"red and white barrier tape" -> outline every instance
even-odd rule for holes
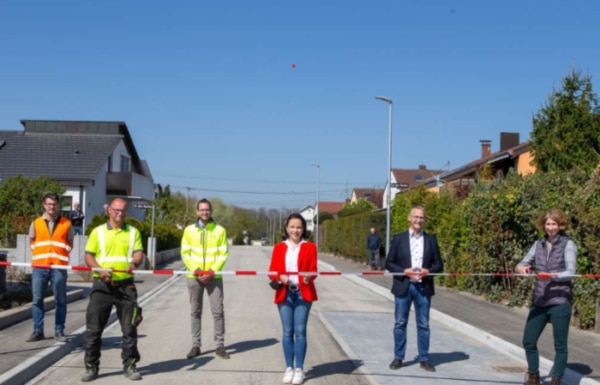
[[[352,272],[330,271],[306,272],[286,272],[243,270],[219,271],[220,272],[208,271],[166,270],[136,270],[132,273],[143,275],[186,275],[190,274],[201,275],[234,275],[238,276],[245,275],[275,275],[280,274],[310,276],[329,276],[350,275],[373,276],[402,276],[408,274],[400,273],[395,273],[384,271],[362,271]],[[124,270],[119,270],[99,268],[93,268],[84,266],[44,265],[15,262],[0,262],[0,266],[13,266],[76,271],[86,271],[99,272],[103,271],[112,272],[127,272]],[[549,278],[557,276],[557,274],[549,273],[525,274],[524,275],[513,273],[428,273],[429,276],[470,277],[531,277],[536,275],[542,278]],[[600,278],[600,274],[578,274],[570,276],[572,278],[587,278],[596,279]]]

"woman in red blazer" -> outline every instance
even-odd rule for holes
[[[306,331],[308,318],[312,302],[317,300],[316,288],[313,282],[317,275],[303,275],[302,272],[317,272],[317,250],[315,244],[307,241],[306,220],[299,214],[295,213],[286,218],[285,226],[286,240],[276,245],[273,250],[269,271],[278,273],[268,277],[280,285],[276,290],[274,302],[277,304],[282,324],[283,331],[282,344],[287,368],[284,374],[283,383],[288,384],[303,384],[305,377],[303,366],[307,348]],[[296,362],[294,367],[294,357]]]

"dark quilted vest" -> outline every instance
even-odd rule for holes
[[[565,264],[564,254],[567,243],[570,239],[567,235],[561,234],[552,242],[552,247],[549,255],[548,253],[547,242],[547,238],[537,241],[535,253],[535,269],[536,273],[544,272],[549,273],[554,273],[564,271],[566,267]],[[550,306],[572,301],[571,282],[558,282],[551,280],[542,281],[536,278],[535,283],[533,297],[533,304],[538,307]]]

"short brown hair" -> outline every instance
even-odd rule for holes
[[[562,232],[566,231],[568,228],[568,220],[564,212],[556,208],[552,208],[545,211],[539,215],[536,221],[536,225],[540,231],[545,232],[545,224],[548,219],[551,219],[557,223],[559,228],[559,231]]]

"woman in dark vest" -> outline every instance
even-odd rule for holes
[[[573,241],[565,234],[568,224],[566,215],[560,210],[553,208],[542,213],[536,221],[537,227],[546,234],[543,238],[535,242],[525,257],[516,267],[516,273],[523,275],[532,274],[532,264],[534,265],[535,277],[533,300],[526,323],[523,336],[523,346],[525,350],[528,364],[528,371],[524,385],[540,385],[538,340],[547,322],[552,323],[555,351],[555,356],[553,366],[550,372],[551,380],[550,385],[560,385],[566,367],[568,354],[568,337],[572,296],[571,280],[575,274],[577,253],[577,248]]]

